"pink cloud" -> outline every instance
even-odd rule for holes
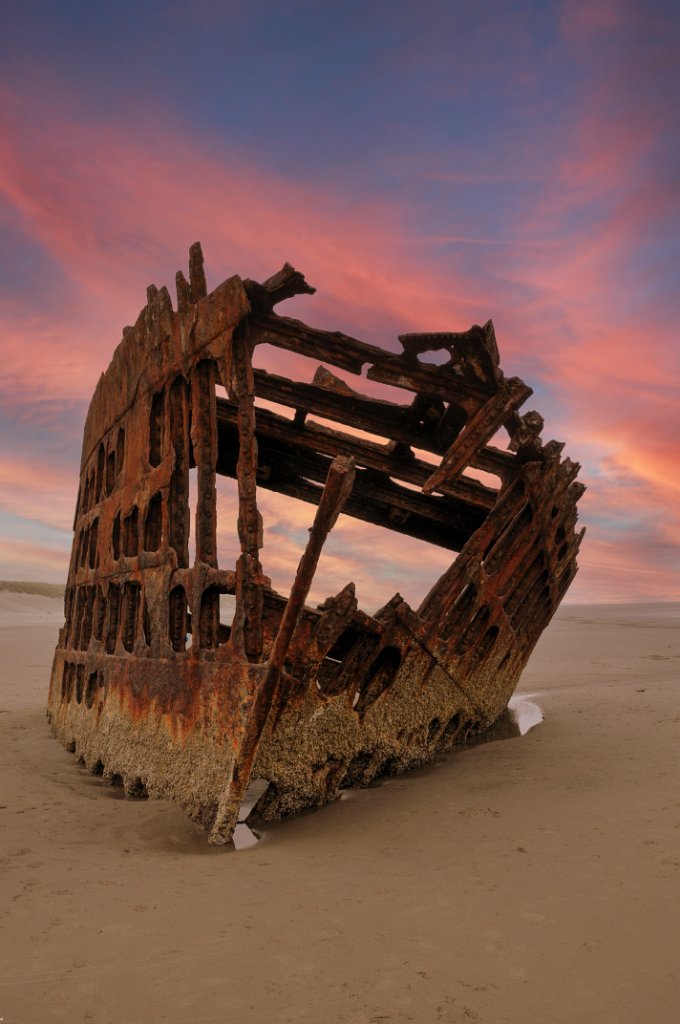
[[[403,330],[467,326],[474,319],[470,289],[455,295],[446,277],[433,275],[412,263],[402,225],[403,214],[386,203],[363,206],[361,200],[336,201],[310,182],[292,183],[232,157],[216,161],[179,134],[161,139],[132,136],[115,125],[79,119],[41,126],[39,151],[25,142],[17,103],[2,127],[4,160],[0,186],[29,237],[45,248],[70,282],[78,301],[73,314],[68,310],[71,295],[54,316],[35,314],[27,317],[14,307],[5,307],[5,400],[10,405],[42,398],[88,397],[117,340],[123,316],[132,321],[143,301],[143,285],[154,267],[179,258],[194,237],[202,237],[211,281],[233,271],[262,277],[288,259],[301,267],[320,292],[307,306],[306,319],[350,330],[353,322],[375,332],[387,318]],[[398,588],[384,581],[389,555],[383,548],[395,539],[382,531],[379,550],[370,526],[342,517],[322,561],[313,597],[320,600],[354,578],[365,608],[382,603]],[[73,498],[61,475],[34,465],[7,462],[0,470],[0,483],[6,482],[5,507],[16,514],[42,518],[61,526],[72,519]],[[283,593],[289,588],[303,547],[293,536],[306,533],[315,509],[264,494],[260,497],[266,524],[264,566]],[[411,599],[417,603],[452,556],[408,541],[399,546],[403,567],[399,580],[413,581]],[[220,498],[222,564],[233,562],[235,508]],[[287,356],[272,351],[268,358],[279,372],[289,372]],[[43,503],[45,489],[59,496],[56,503]]]
[[[622,539],[620,535],[604,536],[592,530],[588,540],[588,556],[581,559],[581,568],[574,587],[569,591],[568,600],[577,603],[599,603],[633,601],[680,601],[680,589],[677,566],[669,563],[664,565],[658,558],[651,561],[645,557],[646,545],[633,535]]]
[[[66,273],[94,300],[127,308],[143,291],[139,281],[154,268],[175,259],[198,236],[203,241],[212,273],[232,272],[259,274],[272,272],[286,259],[298,263],[319,287],[321,308],[351,306],[353,316],[388,314],[409,328],[419,324],[435,326],[467,319],[472,300],[468,292],[451,293],[451,283],[409,265],[403,233],[404,212],[386,201],[337,200],[311,181],[292,182],[230,153],[212,155],[178,125],[174,132],[141,124],[135,134],[116,124],[79,118],[36,126],[29,146],[21,125],[30,101],[9,97],[10,114],[2,121],[0,188],[31,238],[45,246]]]
[[[543,244],[518,249],[511,265],[501,264],[506,278],[529,296],[521,310],[512,310],[512,333],[522,324],[527,350],[533,354],[539,372],[561,404],[556,417],[546,416],[549,434],[567,439],[569,453],[587,463],[582,477],[590,487],[581,505],[585,520],[594,517],[582,554],[583,569],[572,592],[585,599],[622,598],[627,592],[662,598],[677,596],[678,550],[680,543],[680,459],[676,445],[680,430],[680,351],[674,341],[677,330],[677,295],[669,286],[670,240],[680,209],[680,200],[658,157],[670,129],[668,100],[653,102],[628,67],[612,65],[595,82],[587,95],[587,106],[576,119],[554,171],[559,186],[545,192],[523,225],[522,236]],[[598,32],[603,25],[590,21],[585,7],[568,5],[582,32]],[[611,4],[599,13],[614,20],[631,15],[625,5]]]
[[[587,0],[562,0],[560,7],[560,27],[563,34],[568,40],[581,43],[585,40],[608,34],[620,27],[627,17],[627,4],[621,0],[599,0],[596,4]]]
[[[2,305],[3,360],[0,396],[10,410],[25,404],[35,418],[38,402],[88,400],[126,322],[133,322],[143,302],[146,282],[168,283],[196,237],[204,242],[210,286],[231,273],[265,277],[288,259],[305,272],[318,296],[288,304],[310,322],[363,335],[396,349],[395,331],[458,329],[495,312],[485,307],[486,282],[471,279],[464,266],[436,268],[407,210],[392,201],[333,195],[313,181],[292,181],[230,152],[215,152],[179,125],[138,124],[135,129],[88,117],[75,108],[64,119],[39,120],[29,95],[21,100],[6,92],[6,111],[0,123],[0,191],[27,238],[50,255],[66,282],[63,294],[45,305],[9,300]],[[620,289],[640,235],[667,221],[677,206],[671,188],[641,186],[636,175],[658,139],[660,119],[646,119],[640,104],[604,138],[598,130],[606,92],[592,97],[593,113],[580,119],[569,156],[556,166],[557,189],[526,218],[514,249],[492,259],[502,297],[501,354],[536,364],[559,408],[545,409],[548,436],[565,436],[574,459],[586,452],[589,490],[584,509],[615,520],[622,503],[655,526],[657,538],[678,541],[678,460],[672,443],[680,426],[673,386],[678,366],[662,311],[631,309],[631,296]],[[70,529],[78,465],[70,478],[38,458],[32,462],[0,461],[0,505],[11,512]],[[355,577],[364,608],[390,597],[385,558],[365,524],[342,518],[324,557],[321,599]],[[576,592],[585,596],[625,590],[627,579],[653,581],[654,571],[645,567],[645,534],[636,556],[598,533],[584,548]],[[263,496],[268,531],[263,559],[277,586],[285,591],[303,548],[295,538],[313,519],[313,506],[289,506]],[[448,563],[448,553],[396,540],[415,602]],[[575,217],[585,201],[599,201],[597,230]],[[658,594],[674,593],[668,572],[658,568]],[[273,357],[280,373],[292,365],[280,352]],[[612,178],[617,181],[616,196],[607,199]]]
[[[39,408],[51,402],[89,401],[98,377],[105,367],[104,347],[93,335],[92,326],[72,319],[68,309],[60,309],[55,313],[43,313],[39,311],[27,311],[26,307],[14,302],[0,302],[0,322],[2,333],[3,364],[0,373],[0,397],[7,406],[15,409],[24,405],[34,406],[34,415],[39,415]],[[110,349],[111,354],[115,345],[115,340]]]
[[[69,551],[59,547],[22,541],[14,538],[7,540],[0,536],[0,578],[11,579],[32,580],[42,582],[64,582],[67,574],[69,558]]]
[[[210,285],[235,272],[252,277],[267,277],[287,259],[303,270],[319,291],[315,299],[297,301],[308,321],[378,338],[396,349],[396,331],[458,329],[487,316],[470,281],[452,289],[450,275],[431,273],[410,254],[404,212],[389,202],[335,197],[311,181],[294,182],[255,166],[234,153],[211,154],[202,141],[189,138],[184,128],[139,124],[134,132],[116,123],[90,119],[76,109],[62,119],[37,114],[30,94],[20,98],[6,90],[0,124],[0,192],[27,239],[45,249],[65,279],[63,294],[42,308],[42,295],[5,300],[0,307],[4,360],[0,382],[0,398],[11,408],[64,396],[87,401],[126,324],[134,321],[145,300],[145,286],[151,279],[172,286],[175,268],[184,264],[189,244],[198,237],[203,241]]]
[[[78,483],[76,466],[74,475],[66,476],[63,468],[43,461],[38,454],[31,461],[3,454],[0,458],[0,509],[10,514],[38,522],[69,532],[72,528]]]
[[[341,515],[326,542],[310,594],[310,603],[318,603],[338,592],[350,581],[356,584],[358,601],[364,610],[371,611],[383,605],[398,591],[414,608],[418,605],[432,585],[451,563],[454,553],[391,532],[345,515]],[[288,594],[314,518],[315,506],[262,489],[258,493],[258,505],[264,522],[264,542],[261,554],[264,572],[271,578],[273,587],[284,596]],[[232,567],[239,553],[235,527],[238,505],[233,480],[219,479],[218,484],[218,553],[222,567]]]

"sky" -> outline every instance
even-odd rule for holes
[[[463,329],[493,317],[505,372],[522,376],[535,390],[527,404],[545,417],[544,438],[564,441],[588,488],[578,507],[586,532],[570,602],[680,600],[680,174],[680,10],[676,2],[619,0],[472,1],[176,0],[127,2],[4,0],[0,71],[0,578],[64,582],[68,566],[84,418],[95,386],[122,334],[145,303],[148,283],[172,285],[193,241],[202,241],[210,289],[232,274],[263,280],[289,261],[318,289],[279,307],[279,311],[398,351],[398,333]],[[354,577],[364,608],[399,591],[416,604],[449,561],[446,552],[382,534],[342,516],[320,566],[320,599]],[[284,592],[289,587],[314,509],[264,493],[264,569]],[[222,566],[232,565],[233,498],[225,484],[219,495]]]

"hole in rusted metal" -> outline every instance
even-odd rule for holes
[[[199,619],[199,632],[198,639],[199,645],[202,649],[216,647],[218,643],[218,634],[220,618],[220,595],[217,586],[206,587],[201,596]]]
[[[148,646],[150,646],[152,641],[151,624],[149,613],[148,604],[145,596],[143,599],[143,606],[142,621],[144,642]]]
[[[107,653],[113,654],[115,650],[118,630],[120,610],[120,586],[116,584],[110,584],[107,601],[107,619],[105,648]]]
[[[160,491],[157,491],[150,500],[146,512],[144,530],[144,549],[151,552],[156,551],[160,548],[162,537],[162,496]]]
[[[106,461],[105,488],[105,492],[107,496],[111,495],[115,487],[116,471],[116,452],[113,450],[108,453]]]
[[[184,568],[188,566],[189,504],[189,472],[190,464],[189,441],[189,388],[185,377],[177,377],[171,386],[169,398],[171,438],[175,461],[170,483],[168,507],[168,532],[170,546],[176,551],[178,567]]]
[[[76,559],[77,563],[80,568],[83,568],[86,564],[89,547],[89,527],[81,530],[80,534]]]
[[[455,713],[448,721],[444,729],[442,737],[445,742],[452,743],[463,728],[463,719],[460,713]]]
[[[533,520],[533,510],[528,502],[514,518],[508,527],[492,547],[488,558],[484,559],[483,564],[486,575],[493,575],[500,567],[513,549],[521,543],[523,535],[529,528]]]
[[[91,525],[89,540],[89,565],[90,569],[94,569],[96,564],[98,535],[98,519],[94,519]]]
[[[137,556],[139,549],[139,514],[137,506],[134,506],[124,520],[124,554],[128,557],[133,557]]]
[[[125,431],[123,427],[120,427],[118,434],[116,446],[116,476],[120,476],[123,472],[125,452]]]
[[[162,460],[163,448],[164,418],[164,393],[160,392],[153,395],[150,414],[149,449],[149,462],[152,467],[158,466]]]
[[[93,621],[93,616],[96,593],[94,586],[90,586],[86,588],[80,640],[79,645],[81,649],[86,650],[89,645],[92,633]]]
[[[65,594],[65,599],[64,603],[65,607],[65,621],[62,633],[63,639],[61,643],[61,647],[66,647],[72,623],[74,592],[72,587],[67,587]]]
[[[137,618],[141,589],[140,584],[130,581],[123,585],[123,626],[122,635],[123,645],[128,652],[132,652],[135,646]]]
[[[364,784],[365,774],[371,762],[373,756],[371,750],[364,750],[357,753],[348,764],[342,782],[342,787],[347,787],[360,786]]]
[[[183,586],[176,586],[169,594],[169,638],[174,651],[186,651],[187,637],[187,601]]]
[[[466,620],[477,598],[477,587],[471,582],[466,584],[457,598],[453,606],[446,616],[440,629],[440,634],[443,640],[448,640],[458,633],[460,625]]]
[[[106,455],[104,445],[102,442],[98,448],[95,493],[95,503],[101,500],[104,483],[104,471]]]
[[[438,717],[434,717],[429,724],[427,734],[427,743],[430,745],[437,741],[442,731],[442,725],[440,720]]]
[[[114,519],[112,529],[112,552],[113,558],[116,562],[120,557],[120,539],[121,525],[120,512],[119,510]]]
[[[402,657],[401,652],[396,646],[387,646],[382,648],[371,664],[363,682],[358,691],[358,696],[354,705],[358,714],[362,715],[381,695],[389,686],[401,662]]]
[[[475,661],[480,662],[484,661],[490,654],[494,646],[499,635],[499,627],[493,624],[486,632],[479,643],[476,645],[474,655]]]
[[[504,603],[505,611],[513,624],[518,616],[530,590],[533,582],[542,571],[545,576],[544,583],[548,573],[545,569],[545,560],[542,552],[539,552],[525,572],[519,575],[514,583],[514,587],[505,598]]]
[[[463,632],[458,641],[455,648],[457,654],[461,656],[467,653],[475,644],[480,634],[486,627],[490,614],[489,607],[483,606],[478,609],[467,627]]]
[[[97,671],[90,673],[85,691],[85,704],[88,709],[92,708],[97,688]]]
[[[80,649],[80,643],[83,617],[85,608],[86,588],[78,587],[76,597],[76,608],[74,625],[72,646],[76,649]]]
[[[197,556],[196,547],[196,527],[198,511],[198,470],[196,466],[191,466],[189,470],[188,481],[188,514],[187,527],[188,525],[187,537],[189,557],[189,563],[192,564]]]
[[[73,696],[75,673],[75,664],[68,662],[64,666],[64,670],[62,678],[62,698],[66,703],[70,702]]]
[[[148,799],[148,793],[147,788],[140,777],[137,777],[126,789],[126,796],[136,799]]]

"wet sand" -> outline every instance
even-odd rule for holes
[[[518,689],[540,705],[546,719],[521,738],[483,744],[453,754],[434,766],[350,795],[329,808],[283,823],[247,851],[210,850],[203,834],[170,804],[126,799],[89,774],[52,737],[43,714],[52,654],[61,617],[60,602],[49,597],[1,592],[0,597],[0,891],[1,937],[0,1018],[7,1024],[59,1021],[134,1024],[242,1021],[251,1024],[417,1022],[512,1024],[674,1024],[679,1018],[680,777],[677,736],[680,719],[680,605],[564,606],[541,641]]]

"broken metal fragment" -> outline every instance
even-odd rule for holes
[[[578,470],[555,441],[542,444],[542,416],[518,411],[532,391],[520,379],[503,377],[492,321],[462,333],[403,335],[401,356],[339,333],[325,332],[273,313],[276,303],[314,290],[290,264],[262,284],[232,276],[208,294],[200,244],[190,251],[189,281],[177,273],[177,312],[166,289],[148,288],[148,300],[134,327],[128,328],[93,396],[86,422],[63,627],[53,663],[48,712],[58,738],[108,781],[121,780],[128,795],[172,798],[209,832],[210,843],[229,843],[249,780],[267,782],[252,815],[266,821],[335,799],[344,787],[366,785],[379,774],[403,772],[494,722],[505,709],[527,659],[577,571],[576,503],[585,489],[575,480]],[[397,595],[372,616],[360,611],[352,582],[315,609],[305,604],[325,539],[340,512],[458,553],[416,611]],[[262,522],[256,501],[260,486],[318,506],[289,598],[274,592],[261,562]],[[239,556],[234,567],[218,566],[215,473],[237,479]],[[292,381],[257,368],[257,349],[264,343],[313,359],[307,381]],[[361,376],[402,390],[404,402],[388,401],[360,393]],[[235,596],[233,623],[220,621],[220,595]],[[493,473],[501,484],[492,488],[469,473],[470,468]],[[509,435],[508,451],[489,444],[501,426]],[[196,507],[189,509],[189,474],[196,469]],[[289,416],[256,406],[259,398],[291,410]],[[423,357],[444,349],[449,361],[437,366]],[[356,375],[356,389],[332,370]],[[437,468],[421,456],[429,451],[440,459]],[[192,516],[195,554],[189,564]]]

